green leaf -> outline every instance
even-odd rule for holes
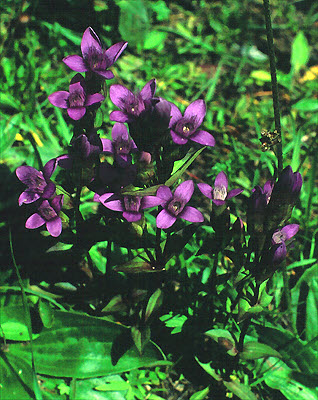
[[[260,70],[255,70],[251,72],[250,76],[255,79],[261,81],[266,82],[270,82],[271,80],[271,76],[269,72],[268,71]]]
[[[234,339],[230,332],[226,330],[220,329],[213,329],[206,332],[205,333],[206,336],[210,337],[214,340],[220,345],[224,347],[229,355],[234,356],[237,354],[236,344]]]
[[[230,382],[224,381],[223,382],[225,386],[225,387],[242,400],[257,400],[257,398],[251,390],[252,389],[248,386],[239,382],[238,380],[234,380]]]
[[[159,309],[162,303],[163,299],[162,291],[158,288],[151,296],[147,304],[146,310],[145,313],[145,322],[146,322],[153,312]]]
[[[206,399],[206,397],[209,393],[210,391],[209,387],[206,387],[206,388],[193,394],[190,398],[190,400],[202,400]]]
[[[134,343],[138,350],[141,355],[143,352],[144,347],[149,343],[151,335],[151,331],[149,326],[145,326],[145,327],[141,329],[141,328],[134,326],[131,329],[131,333]]]
[[[306,66],[310,56],[310,48],[307,40],[303,32],[300,31],[295,38],[292,44],[291,60],[291,64],[293,72],[297,73],[302,67]]]
[[[143,46],[145,50],[156,49],[157,52],[160,52],[164,47],[164,43],[167,36],[167,32],[158,31],[154,30],[149,33],[146,38],[144,42],[144,46]]]
[[[32,390],[33,382],[33,374],[32,369],[28,362],[21,358],[13,355],[8,352],[0,352],[0,399],[10,400],[21,399],[25,400],[34,399],[34,395]]]
[[[192,155],[189,156],[189,158],[187,158],[183,165],[179,167],[177,171],[165,182],[165,185],[170,187],[171,186],[177,181],[192,163],[201,153],[206,147],[206,145],[198,150]]]
[[[280,353],[273,349],[269,346],[261,343],[255,342],[249,342],[244,344],[243,350],[239,355],[241,359],[248,360],[253,360],[261,358],[269,357],[269,356],[273,357],[282,358],[281,357]]]
[[[83,400],[125,400],[126,398],[127,386],[125,391],[119,389],[115,390],[116,386],[119,387],[122,385],[127,385],[123,378],[121,378],[119,374],[106,377],[81,380],[76,382],[76,399]],[[103,385],[113,385],[112,388],[115,389],[111,391],[103,391]]]
[[[313,98],[309,99],[303,99],[299,101],[292,106],[292,108],[298,111],[309,112],[311,112],[318,111],[318,100]]]
[[[150,343],[145,347],[141,356],[132,344],[129,329],[102,319],[66,312],[56,311],[54,324],[52,328],[44,328],[37,339],[33,341],[33,348],[37,372],[45,375],[81,378],[88,378],[118,373],[146,366],[161,364],[162,354],[154,344]],[[24,358],[30,358],[30,344],[22,345],[10,345],[10,352]]]
[[[43,325],[47,328],[51,328],[53,324],[54,320],[54,313],[50,303],[40,298],[39,303],[39,312]]]
[[[146,5],[143,0],[134,0],[133,2],[129,1],[121,0],[116,0],[117,5],[120,7],[119,24],[118,28],[121,35],[123,39],[127,41],[133,46],[143,45],[145,38],[150,27],[150,23],[149,19]]]

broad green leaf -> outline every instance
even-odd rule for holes
[[[21,358],[15,356],[9,352],[0,352],[0,399],[7,400],[14,400],[21,399],[25,400],[34,399],[34,394],[32,389],[33,383],[33,376],[32,369],[28,362]]]
[[[196,356],[195,358],[196,360],[201,367],[211,376],[216,380],[218,381],[222,381],[222,379],[211,366],[211,363],[204,363],[200,362],[198,358]]]
[[[76,392],[77,396],[76,399],[83,400],[126,400],[127,385],[129,386],[125,380],[118,375],[113,375],[108,377],[98,378],[94,378],[90,379],[80,380],[76,382]],[[125,385],[126,389],[122,389]]]
[[[51,328],[54,322],[54,313],[50,303],[42,299],[40,299],[39,302],[39,312],[43,325],[47,328]]]
[[[306,66],[310,56],[310,48],[307,40],[303,32],[301,31],[300,31],[295,38],[292,44],[291,61],[292,70],[296,73],[303,67]]]
[[[220,345],[225,348],[228,354],[234,357],[237,353],[236,344],[234,339],[230,332],[226,330],[220,329],[213,329],[206,332],[205,333],[206,336],[210,337]]]
[[[281,357],[280,353],[273,349],[269,346],[261,343],[255,342],[249,342],[244,344],[243,350],[240,354],[240,358],[246,360],[253,360],[261,358],[269,357],[269,356],[273,357],[282,358]]]
[[[33,350],[38,373],[51,376],[57,376],[81,378],[89,378],[119,373],[141,367],[160,364],[162,355],[158,349],[152,342],[145,347],[142,357],[132,343],[129,329],[122,326],[102,319],[66,312],[56,311],[54,325],[48,329],[44,328],[37,339],[33,341]],[[21,345],[10,345],[10,352],[21,357],[30,358],[30,344]]]
[[[310,112],[318,111],[318,100],[314,98],[310,98],[312,99],[302,99],[300,100],[291,107],[297,111]]]

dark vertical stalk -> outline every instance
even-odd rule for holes
[[[280,135],[281,133],[280,110],[279,103],[278,88],[276,70],[276,65],[274,48],[273,39],[273,31],[272,29],[271,18],[269,0],[263,0],[266,27],[268,48],[269,54],[271,79],[272,91],[274,114],[275,128]],[[282,144],[281,142],[276,145],[276,154],[278,162],[278,174],[282,171],[283,167]]]

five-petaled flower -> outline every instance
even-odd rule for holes
[[[16,169],[16,174],[19,180],[24,183],[28,187],[25,191],[20,194],[18,202],[20,207],[23,203],[28,204],[34,202],[40,198],[44,199],[48,199],[54,195],[56,187],[54,183],[50,179],[55,169],[57,164],[56,159],[51,159],[44,165],[43,172],[39,171],[32,167],[28,166],[21,166]]]
[[[172,226],[176,221],[179,218],[192,222],[203,222],[204,218],[201,212],[195,208],[190,206],[185,205],[190,201],[194,190],[194,184],[192,180],[188,180],[178,185],[173,194],[169,187],[165,186],[161,186],[157,191],[157,197],[162,198],[162,204],[163,210],[161,210],[157,216],[156,221],[157,227],[162,229],[166,229]]]
[[[71,80],[69,88],[69,92],[65,91],[59,91],[55,92],[48,96],[48,98],[51,104],[57,107],[67,109],[68,115],[74,120],[78,120],[82,118],[86,112],[86,107],[102,101],[105,99],[103,95],[99,93],[91,94],[86,94],[86,86],[84,77],[80,74],[76,74]]]
[[[130,139],[127,128],[123,123],[116,123],[112,129],[112,140],[106,139],[102,139],[103,147],[103,152],[113,154],[116,161],[120,167],[125,167],[131,163],[132,158],[130,154],[137,151],[137,147],[134,142],[134,141]]]
[[[206,113],[206,108],[204,100],[196,100],[187,107],[184,113],[184,117],[178,107],[171,103],[171,118],[169,126],[172,139],[175,143],[181,145],[186,144],[190,140],[206,146],[215,146],[215,140],[213,136],[209,133],[203,130],[198,129],[202,123]]]
[[[154,78],[145,85],[141,91],[135,94],[122,85],[116,84],[112,85],[109,92],[111,100],[121,111],[116,110],[110,113],[110,120],[120,122],[133,122],[139,117],[147,110],[151,108],[152,103],[159,101],[159,99],[154,99],[154,95],[156,90],[156,83]]]
[[[228,180],[226,175],[222,170],[216,177],[214,183],[214,188],[205,183],[200,183],[197,185],[202,194],[212,200],[213,203],[217,205],[224,205],[226,200],[227,200],[242,193],[243,189],[239,189],[241,188],[230,190],[228,193]]]
[[[99,38],[92,28],[88,27],[85,31],[82,38],[81,45],[82,57],[75,55],[71,55],[64,58],[63,61],[68,67],[77,72],[93,72],[106,79],[112,79],[115,75],[107,69],[112,66],[116,61],[126,47],[128,43],[123,41],[115,44],[106,50],[102,50],[101,42]]]
[[[57,237],[61,234],[62,228],[62,222],[59,214],[63,204],[63,195],[59,195],[50,200],[44,200],[40,205],[37,212],[31,215],[27,220],[24,226],[29,229],[35,229],[45,224],[48,231],[53,237]]]
[[[272,264],[276,265],[280,264],[285,258],[287,254],[286,242],[287,242],[298,232],[299,228],[299,224],[290,224],[285,226],[281,230],[276,230],[272,236],[272,247],[271,251],[272,255]]]
[[[136,196],[120,196],[113,193],[106,193],[100,196],[95,196],[95,200],[99,201],[101,203],[107,208],[114,211],[118,211],[122,212],[125,219],[130,222],[134,222],[140,220],[142,216],[142,209],[149,208],[157,206],[162,203],[162,199],[156,196],[146,196],[142,197]]]

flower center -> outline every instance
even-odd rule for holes
[[[85,102],[85,95],[83,91],[77,90],[71,93],[70,94],[68,99],[70,108],[83,107]]]
[[[222,186],[216,186],[213,190],[213,199],[218,200],[225,200],[227,195],[227,191],[225,187],[226,186],[220,185]]]
[[[124,204],[126,211],[134,212],[138,212],[140,208],[141,202],[141,198],[136,196],[125,196],[124,199]]]
[[[38,211],[41,216],[47,221],[49,221],[58,216],[55,210],[50,206],[48,202],[47,202],[48,204],[46,205],[42,203],[43,204],[39,207]]]
[[[43,193],[44,190],[47,184],[46,183],[43,176],[42,172],[38,172],[39,175],[31,175],[25,183],[28,187],[30,189],[37,192],[38,193]]]
[[[130,141],[119,140],[118,142],[113,142],[115,150],[114,148],[116,154],[125,154],[123,155],[129,154],[129,153],[131,149]]]
[[[106,70],[109,65],[108,59],[106,55],[102,52],[96,51],[95,47],[90,47],[86,56],[85,59],[91,70],[95,71]]]
[[[179,199],[174,199],[170,201],[167,208],[170,213],[175,216],[179,215],[182,211],[184,207],[183,201],[182,203]]]
[[[285,242],[286,238],[286,236],[284,232],[280,231],[273,233],[272,239],[275,244],[279,244],[283,242]]]

